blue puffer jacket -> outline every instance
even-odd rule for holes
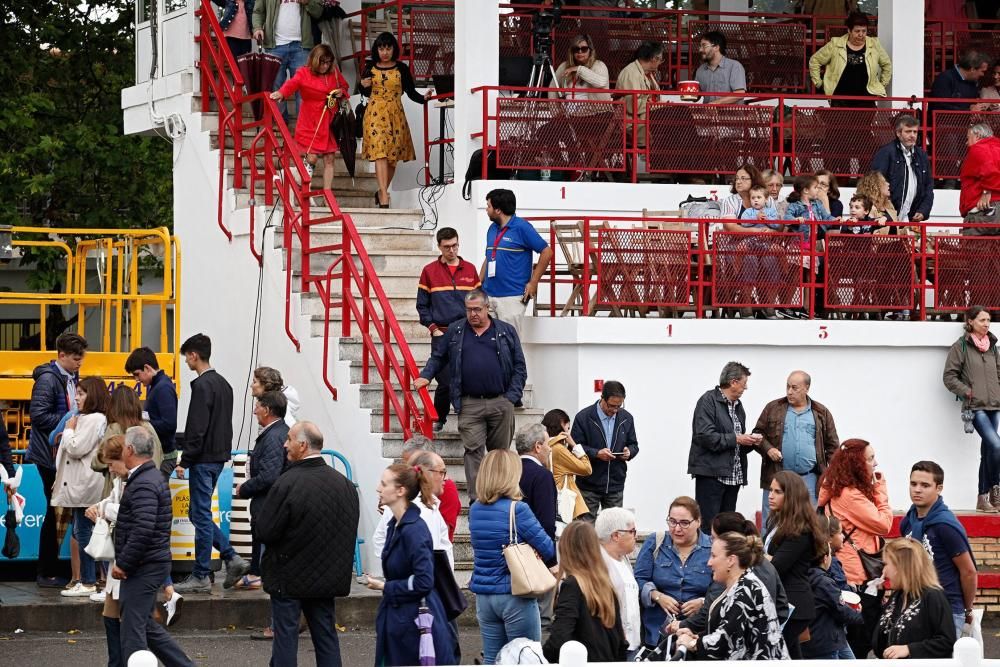
[[[510,573],[503,555],[503,547],[509,543],[509,516],[511,500],[504,498],[492,504],[473,503],[470,509],[469,527],[474,555],[474,567],[469,589],[476,594],[501,595],[511,593]],[[526,503],[518,501],[515,507],[515,519],[518,541],[530,544],[545,562],[555,558],[555,548],[552,541],[545,532]]]
[[[34,383],[29,408],[31,423],[30,437],[26,460],[39,466],[55,470],[54,452],[48,441],[49,435],[67,412],[69,408],[66,377],[62,374],[54,361],[38,366],[33,372]]]

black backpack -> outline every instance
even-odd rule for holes
[[[483,149],[477,149],[472,155],[465,176],[465,181],[462,192],[463,198],[467,201],[471,199],[471,182],[475,180],[481,180],[483,161]],[[487,180],[496,179],[500,176],[500,171],[497,167],[495,151],[491,150],[487,154]]]

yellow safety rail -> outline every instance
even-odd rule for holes
[[[56,356],[47,344],[51,306],[64,307],[66,317],[78,316],[76,323],[68,329],[86,337],[90,345],[80,374],[102,376],[107,382],[135,384],[135,380],[125,373],[124,362],[131,350],[144,344],[153,348],[161,368],[178,383],[180,370],[178,360],[180,313],[179,307],[181,255],[180,243],[166,228],[146,229],[105,229],[13,227],[12,244],[14,248],[54,248],[61,252],[65,270],[61,291],[52,293],[28,292],[0,292],[0,314],[6,305],[38,306],[39,340],[28,349],[0,350],[0,417],[5,422],[15,447],[26,443],[28,430],[27,402],[30,397],[33,370]],[[158,310],[159,334],[155,340],[143,340],[144,310],[154,308]],[[156,292],[145,286],[156,283]],[[171,332],[169,312],[173,315]]]

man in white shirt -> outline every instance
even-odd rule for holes
[[[309,52],[314,46],[312,27],[312,21],[322,15],[322,0],[257,0],[253,10],[252,19],[254,40],[262,44],[266,53],[278,56],[282,62],[272,90],[278,90],[288,77],[293,76],[298,69],[306,64]],[[285,102],[281,103],[282,113],[287,123],[290,119]],[[296,110],[301,103],[301,98],[296,94]]]
[[[620,604],[620,614],[629,652],[625,661],[630,661],[642,645],[641,636],[642,625],[640,615],[639,590],[628,556],[634,551],[636,544],[635,516],[631,511],[618,507],[606,508],[599,513],[595,522],[595,529],[602,546],[602,555]]]

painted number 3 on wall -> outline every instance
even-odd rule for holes
[[[819,325],[819,333],[818,335],[819,339],[824,340],[828,338],[829,334],[828,327],[825,325]]]

